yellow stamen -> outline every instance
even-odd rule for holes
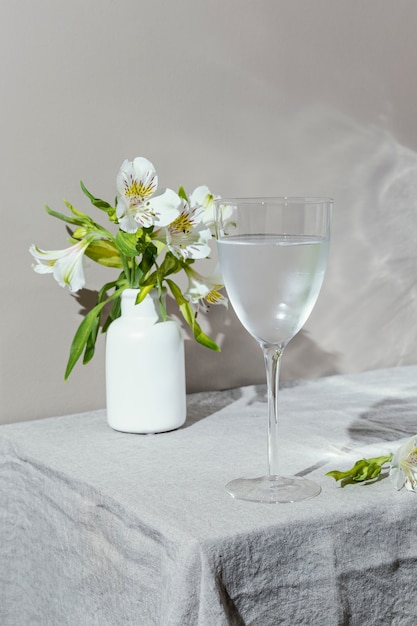
[[[192,229],[192,223],[189,216],[185,213],[181,213],[172,223],[169,228],[178,232],[189,233]]]
[[[222,299],[222,295],[219,293],[219,289],[220,289],[224,286],[220,284],[218,285],[214,285],[212,289],[210,291],[205,297],[205,299],[208,303],[212,304],[216,304],[218,301]]]
[[[125,196],[129,198],[134,197],[138,197],[143,199],[153,194],[155,189],[153,183],[154,179],[152,178],[150,182],[146,185],[141,181],[135,180],[131,181],[130,187],[126,185],[125,190]]]

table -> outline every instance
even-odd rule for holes
[[[347,469],[355,459],[394,451],[402,440],[417,432],[417,365],[300,382],[280,391],[282,472],[308,475],[323,486],[319,497],[295,504],[258,504],[231,499],[223,485],[234,476],[264,474],[266,461],[266,387],[252,386],[219,392],[188,395],[188,418],[184,427],[174,432],[147,436],[118,433],[106,426],[105,410],[1,426],[0,431],[0,547],[0,623],[4,626],[84,626],[160,625],[164,626],[283,625],[331,626],[376,624],[409,626],[417,624],[417,494],[395,490],[386,477],[371,485],[351,485],[341,488],[324,473],[331,469]]]

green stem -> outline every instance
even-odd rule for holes
[[[124,254],[120,253],[120,256],[123,268],[129,287],[133,288],[132,281],[131,272],[128,259]]]

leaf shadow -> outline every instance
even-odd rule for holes
[[[97,290],[93,290],[85,288],[81,288],[78,292],[71,294],[75,301],[76,301],[80,308],[78,312],[80,315],[84,317],[97,305],[99,292]],[[100,321],[100,327],[103,327],[112,306],[111,302],[106,305],[103,308]]]
[[[352,441],[368,444],[395,441],[416,434],[417,430],[416,418],[417,410],[417,389],[416,394],[404,398],[400,398],[396,396],[389,396],[373,404],[369,409],[365,411],[349,426],[348,431],[350,437]]]
[[[356,481],[350,477],[344,479],[340,481],[339,487],[342,488],[349,485],[355,485],[355,486],[359,485],[363,487],[367,487],[374,484],[384,480],[389,477],[389,471],[384,471],[378,476],[372,479],[363,481]]]

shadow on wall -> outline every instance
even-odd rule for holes
[[[187,392],[192,393],[200,391],[229,389],[240,386],[265,383],[265,368],[262,352],[258,344],[243,327],[237,318],[230,305],[228,310],[223,306],[212,306],[207,314],[199,312],[199,322],[205,332],[211,336],[221,348],[221,352],[215,352],[202,346],[195,341],[186,325],[181,321],[175,301],[168,295],[167,300],[167,308],[169,315],[177,320],[182,327],[185,337],[185,348]],[[315,378],[339,373],[336,354],[327,353],[312,340],[306,331],[302,330],[289,344],[283,356],[280,377],[282,382],[304,378]],[[98,292],[85,288],[73,295],[79,306],[79,314],[85,316],[97,303]]]
[[[361,124],[319,105],[296,109],[289,113],[287,126],[283,128],[283,117],[277,116],[275,126],[271,116],[269,130],[272,146],[280,145],[278,150],[262,153],[263,165],[255,182],[265,195],[317,195],[333,196],[335,203],[330,256],[323,288],[311,317],[300,336],[289,344],[283,366],[283,377],[316,376],[315,368],[322,369],[315,361],[323,358],[323,372],[355,373],[367,370],[417,363],[417,357],[417,189],[417,153],[398,143],[391,133],[377,125]],[[235,164],[236,177],[246,170],[243,158],[226,154],[224,158]],[[229,332],[235,354],[240,350],[233,329]],[[240,184],[237,179],[230,182],[239,190]],[[226,342],[223,349],[231,349]],[[304,359],[310,364],[305,368]],[[216,319],[211,327],[216,328]]]
[[[71,296],[76,300],[78,305],[81,307],[78,312],[82,317],[85,317],[97,303],[98,296],[99,292],[96,290],[92,290],[87,288],[83,288],[75,293],[71,293]],[[105,309],[100,326],[104,325],[103,324],[103,319],[106,320],[106,311]],[[107,306],[108,309],[111,305]],[[106,309],[106,307],[103,308]]]
[[[282,362],[281,381],[285,381],[416,363],[417,327],[417,154],[398,143],[392,135],[379,127],[362,125],[326,109],[311,108],[292,112],[285,129],[271,124],[270,136],[279,135],[281,151],[262,154],[269,167],[260,167],[254,184],[266,194],[296,195],[305,194],[334,196],[335,204],[331,251],[324,285],[313,313],[304,328],[288,345]],[[241,325],[231,308],[212,306],[208,315],[200,313],[199,319],[203,330],[221,346],[222,353],[214,353],[195,343],[186,329],[186,363],[188,392],[228,388],[265,382],[264,364],[260,347]],[[228,173],[229,185],[238,191],[245,163],[239,161],[240,156],[225,153],[225,160],[236,163],[232,173]],[[84,315],[89,305],[87,289],[78,299]],[[178,309],[170,304],[167,310],[178,319]],[[281,184],[277,179],[276,172],[282,172]],[[286,189],[279,188],[284,180]]]
[[[261,349],[258,344],[241,325],[231,307],[227,310],[221,306],[212,307],[207,315],[201,315],[200,322],[205,332],[211,335],[221,347],[221,352],[217,353],[202,347],[189,337],[185,343],[187,379],[187,392],[191,392],[215,389],[228,389],[238,386],[265,383],[265,367]],[[282,361],[280,376],[282,382],[303,378],[314,378],[338,373],[338,356],[322,350],[309,336],[307,332],[302,330],[287,346]]]

